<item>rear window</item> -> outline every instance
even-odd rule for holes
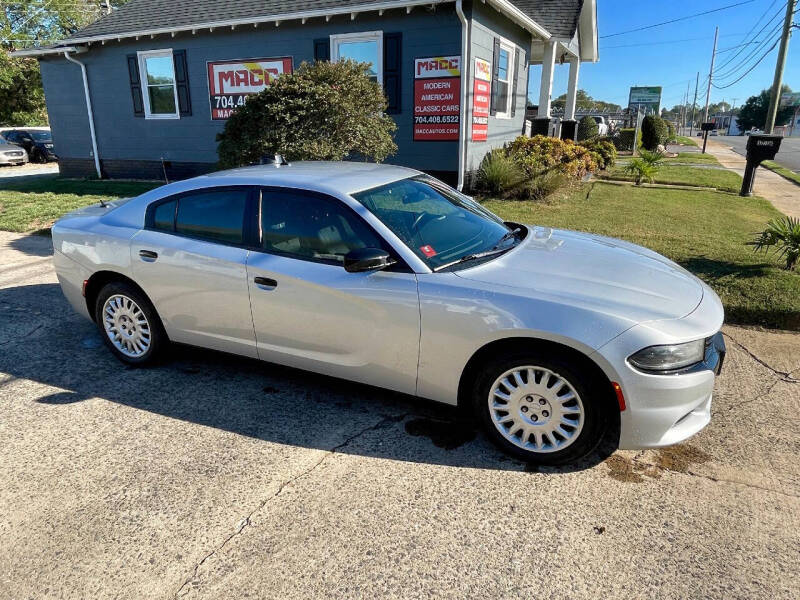
[[[247,202],[248,190],[224,190],[195,193],[181,197],[178,202],[175,232],[187,235],[232,243],[242,243],[244,239],[244,218]]]

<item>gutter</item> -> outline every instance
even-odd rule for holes
[[[466,125],[468,109],[467,104],[467,89],[469,78],[469,68],[470,62],[469,51],[469,47],[470,24],[463,11],[463,0],[456,0],[455,9],[462,26],[461,38],[462,38],[461,60],[460,95],[460,120],[458,153],[458,172],[457,187],[458,191],[462,191],[464,186],[467,143],[467,136]]]
[[[98,153],[92,105],[91,103],[87,73],[85,64],[74,58],[70,54],[68,50],[63,52],[65,59],[76,64],[81,68],[89,126],[95,166],[98,179],[102,179],[101,171]]]

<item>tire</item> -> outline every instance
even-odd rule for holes
[[[130,284],[123,282],[111,282],[103,287],[98,294],[95,305],[95,320],[103,340],[114,355],[123,363],[134,366],[144,366],[154,364],[169,342],[160,319],[153,305],[145,295]]]
[[[44,163],[47,161],[46,160],[43,154],[38,150],[34,150],[30,155],[30,162],[37,163]]]
[[[557,355],[531,352],[499,357],[483,367],[477,376],[472,398],[473,410],[491,440],[505,452],[530,463],[541,465],[561,465],[578,461],[593,452],[602,440],[608,427],[608,407],[604,385],[596,381],[594,373],[585,373],[585,368]]]

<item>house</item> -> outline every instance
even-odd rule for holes
[[[535,130],[548,130],[554,62],[571,64],[566,119],[573,119],[580,63],[598,60],[596,0],[412,0],[403,2],[380,0],[178,0],[133,0],[55,45],[17,52],[16,56],[33,56],[39,59],[49,117],[62,176],[93,176],[115,178],[184,178],[216,169],[216,136],[233,110],[279,75],[296,69],[303,61],[353,59],[372,63],[374,76],[386,92],[389,113],[397,122],[396,142],[399,150],[388,162],[421,169],[460,185],[476,171],[487,151],[508,142],[523,132],[529,65],[543,65]]]

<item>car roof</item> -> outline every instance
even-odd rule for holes
[[[300,161],[283,165],[269,164],[243,167],[212,173],[195,178],[190,181],[203,184],[201,186],[247,184],[302,188],[329,193],[339,193],[350,194],[382,185],[422,174],[420,171],[404,167],[366,162],[344,161]]]

